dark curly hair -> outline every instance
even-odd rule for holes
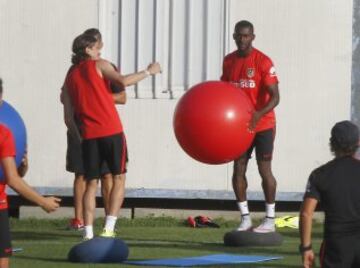
[[[254,27],[252,23],[246,20],[242,20],[242,21],[237,22],[234,28],[235,29],[235,33],[238,29],[246,28],[249,28],[253,34],[254,30]]]
[[[83,34],[88,35],[90,35],[96,38],[98,40],[96,41],[100,41],[102,40],[102,36],[100,32],[97,28],[90,28],[86,30],[85,30]]]
[[[86,48],[93,47],[97,41],[97,39],[93,36],[85,34],[81,34],[74,39],[72,47],[72,52],[73,52],[71,60],[74,65],[79,64],[80,62],[89,58],[89,56],[86,52]]]
[[[351,155],[355,154],[359,146],[358,144],[355,144],[341,143],[337,141],[332,138],[330,138],[330,144],[331,152],[335,154],[336,155]]]
[[[353,155],[357,150],[359,146],[359,129],[355,124],[348,120],[344,120],[335,124],[331,131],[330,144],[330,148],[332,152],[336,155]]]

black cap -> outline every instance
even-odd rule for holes
[[[344,120],[346,121],[342,121],[335,124],[331,131],[331,143],[336,145],[341,148],[347,148],[349,147],[358,145],[359,141],[359,131],[358,126],[351,122],[352,121]]]

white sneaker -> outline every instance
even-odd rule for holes
[[[251,230],[252,226],[252,222],[250,216],[246,215],[248,216],[242,216],[241,222],[239,226],[236,230],[239,231],[247,231]]]
[[[84,236],[83,238],[82,236],[82,242],[88,241],[92,239],[92,238]]]
[[[260,233],[266,233],[275,232],[275,220],[276,219],[272,218],[265,217],[261,224],[257,227],[253,229],[253,232]]]

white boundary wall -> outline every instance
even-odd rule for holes
[[[220,1],[185,1],[183,8],[189,5],[196,14],[203,14],[203,4],[211,11],[212,5],[222,4],[217,18],[225,24],[215,29],[212,39],[221,34],[222,38],[214,48],[218,53],[216,58],[206,54],[200,59],[192,51],[201,52],[206,42],[188,43],[188,60],[177,64],[182,55],[174,48],[171,61],[166,46],[170,32],[164,22],[169,16],[164,0],[152,1],[144,0],[134,1],[140,6],[142,22],[137,27],[149,27],[143,20],[151,19],[152,4],[156,3],[158,8],[164,8],[161,14],[157,9],[157,22],[164,36],[156,35],[157,42],[147,42],[154,39],[149,32],[145,35],[138,33],[142,46],[138,45],[138,50],[145,51],[135,62],[125,57],[136,44],[127,39],[119,44],[118,26],[120,20],[123,33],[134,34],[131,30],[134,24],[119,16],[119,10],[129,4],[129,0],[119,3],[114,0],[83,1],[59,0],[54,1],[40,0],[0,0],[0,31],[2,35],[0,74],[4,81],[6,100],[13,104],[22,115],[28,128],[30,169],[27,179],[31,184],[40,187],[72,187],[72,175],[64,171],[66,142],[65,129],[62,119],[62,108],[59,102],[59,90],[69,65],[71,42],[77,34],[90,27],[101,27],[105,41],[105,57],[122,64],[122,70],[126,73],[135,68],[142,69],[154,58],[160,61],[165,68],[163,74],[155,81],[143,81],[136,90],[131,87],[128,92],[130,97],[125,107],[119,108],[128,139],[130,158],[127,188],[206,191],[215,190],[231,192],[231,181],[232,165],[210,166],[193,161],[179,148],[172,131],[172,113],[182,90],[204,79],[215,79],[221,75],[221,55],[235,49],[231,37],[234,24],[241,19],[248,19],[254,23],[257,37],[253,44],[272,58],[275,63],[280,81],[281,103],[276,110],[278,122],[273,169],[278,182],[278,193],[303,192],[307,177],[311,170],[329,159],[328,142],[330,128],[336,121],[350,118],[351,87],[351,61],[352,1],[318,0],[275,0],[271,1],[251,0],[238,1],[234,0]],[[261,192],[260,179],[253,160],[248,171],[250,192]],[[188,36],[189,40],[197,36],[207,24],[196,24],[191,29],[196,32]],[[175,93],[172,99],[160,92],[173,87]],[[186,77],[184,63],[195,69]],[[131,19],[131,8],[127,7],[125,14]],[[201,69],[205,60],[206,64],[207,72]],[[198,16],[192,13],[190,23]],[[173,1],[181,6],[182,0]],[[169,67],[169,63],[173,64],[174,70]],[[190,27],[183,21],[183,27]]]

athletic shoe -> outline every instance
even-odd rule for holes
[[[70,220],[68,227],[68,229],[77,230],[82,230],[84,229],[84,225],[82,221],[78,219],[74,218]]]
[[[187,221],[189,225],[190,226],[194,228],[197,227],[196,224],[196,223],[193,217],[189,216],[187,220]]]
[[[102,237],[111,238],[115,238],[116,236],[116,235],[115,231],[110,231],[106,229],[103,229],[103,230],[100,234],[99,236]]]
[[[194,228],[196,227],[199,228],[208,227],[219,228],[220,226],[212,221],[209,217],[203,216],[199,215],[201,216],[197,216],[194,218],[190,216],[188,217],[187,221],[190,226]]]
[[[82,242],[88,241],[92,239],[92,238],[87,237],[83,237],[82,240]]]
[[[194,217],[196,218],[194,219],[197,225],[197,227],[205,227],[220,228],[220,226],[214,222],[209,217],[203,216],[199,215],[201,216]]]
[[[253,232],[260,233],[266,233],[275,232],[275,222],[274,218],[265,217],[261,224],[257,227],[253,229]]]
[[[241,222],[239,226],[236,230],[237,231],[250,231],[252,228],[252,223],[251,219],[249,215],[245,216],[242,216]]]

